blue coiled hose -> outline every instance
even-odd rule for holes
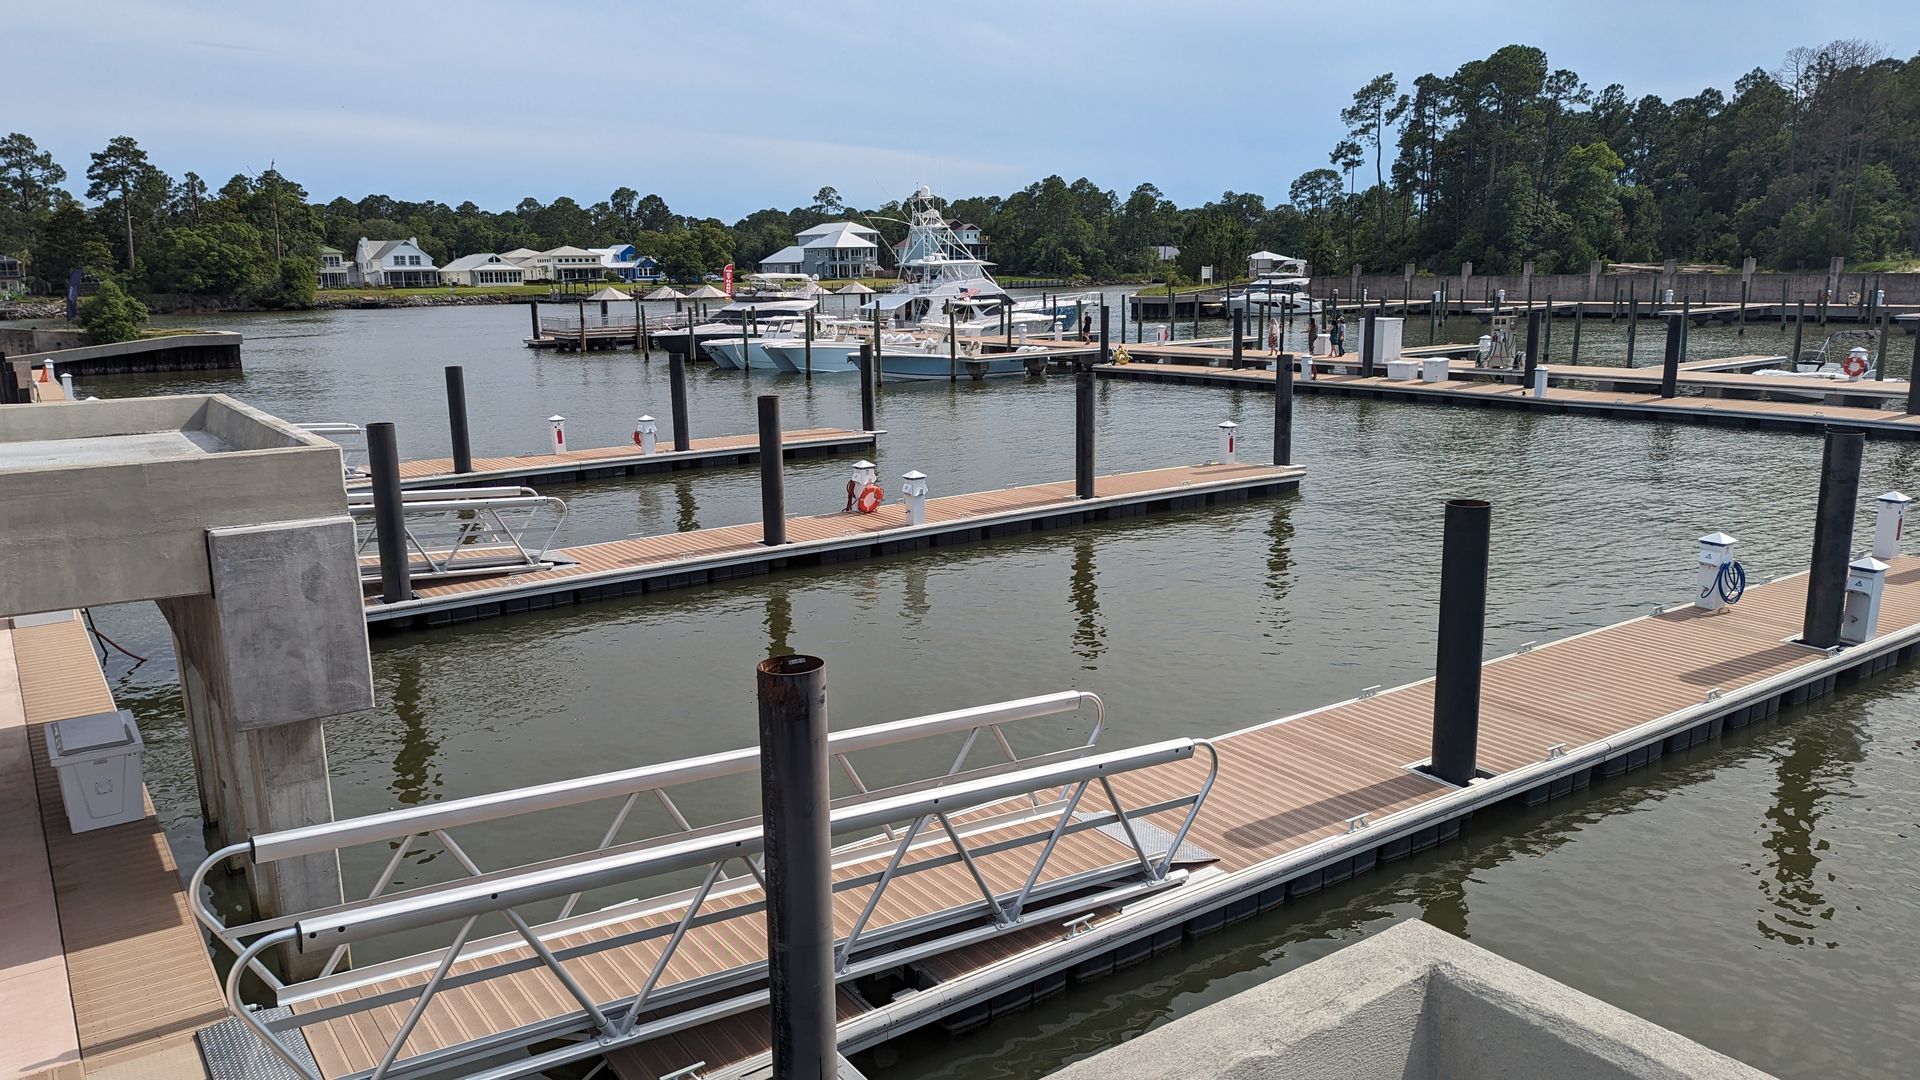
[[[1744,594],[1746,586],[1746,574],[1743,565],[1737,561],[1731,561],[1721,565],[1715,579],[1714,588],[1725,602],[1730,605],[1738,603]]]

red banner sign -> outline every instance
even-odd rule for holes
[[[734,275],[735,269],[734,264],[730,263],[723,268],[723,290],[730,299],[733,295],[734,289]]]

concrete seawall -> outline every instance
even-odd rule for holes
[[[144,373],[241,369],[242,334],[226,331],[206,331],[103,345],[60,347],[31,352],[3,351],[24,384],[30,369],[52,360],[59,372],[72,374],[76,379],[99,376]],[[7,331],[15,335],[23,331]],[[26,331],[39,334],[47,331]]]

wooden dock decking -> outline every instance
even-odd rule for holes
[[[1459,789],[1409,768],[1429,755],[1432,679],[1268,722],[1212,739],[1221,756],[1221,776],[1187,840],[1215,858],[1181,886],[1096,917],[1093,932],[1071,937],[1037,928],[947,953],[915,966],[933,987],[840,1017],[841,1052],[863,1050],[933,1021],[970,1027],[1063,987],[1067,978],[1088,979],[1291,901],[1457,835],[1471,811],[1505,801],[1542,802],[1773,715],[1780,706],[1832,692],[1841,677],[1868,675],[1920,655],[1920,559],[1902,556],[1889,573],[1878,639],[1837,655],[1788,642],[1800,629],[1806,574],[1752,587],[1739,605],[1717,616],[1686,605],[1491,660],[1484,666],[1478,765],[1492,777]],[[704,1059],[711,1077],[741,1076],[766,1062],[765,1029],[733,1017],[609,1055],[610,1064],[626,1080],[647,1080]],[[1115,779],[1123,803],[1138,805],[1193,787],[1200,764],[1191,760]]]
[[[1692,395],[1664,399],[1657,394],[1550,386],[1545,397],[1535,397],[1530,389],[1509,383],[1453,379],[1441,384],[1352,375],[1317,375],[1313,380],[1295,379],[1295,394],[1322,394],[1451,405],[1499,406],[1540,411],[1686,423],[1813,431],[1837,424],[1861,428],[1877,438],[1920,439],[1920,416],[1880,408]],[[1108,378],[1272,389],[1276,376],[1271,370],[1232,370],[1189,364],[1097,364],[1095,373]]]
[[[1795,644],[1805,601],[1806,574],[1753,586],[1739,604],[1720,614],[1679,606],[1496,658],[1484,663],[1478,763],[1486,778],[1458,788],[1416,770],[1429,753],[1433,683],[1423,680],[1217,736],[1221,773],[1187,840],[1187,879],[1118,908],[1098,908],[1080,933],[1039,925],[909,963],[919,991],[871,1001],[846,984],[838,996],[840,1049],[850,1054],[935,1021],[968,1027],[1062,988],[1068,979],[1096,979],[1119,967],[1456,836],[1473,811],[1509,801],[1542,802],[1773,715],[1781,707],[1833,692],[1842,678],[1864,677],[1920,656],[1920,558],[1895,556],[1888,574],[1878,636],[1864,645],[1831,652]],[[407,1048],[422,1052],[574,1009],[548,974],[528,969],[441,993]],[[649,1080],[703,1060],[707,1077],[736,1077],[765,1063],[767,1030],[764,1014],[748,1011],[610,1052],[609,1065],[627,1080]],[[377,1010],[318,1020],[306,1030],[326,1076],[372,1065],[407,1013],[402,1000]],[[668,969],[664,986],[753,963],[764,955],[764,923],[758,915],[695,926]],[[601,1000],[632,992],[657,954],[657,939],[567,960],[568,970]],[[978,896],[966,874],[953,864],[931,871],[911,893],[886,893],[878,915],[886,925],[941,910]],[[1139,807],[1195,791],[1206,765],[1188,760],[1114,778],[1122,803]],[[1064,836],[1049,876],[1127,862],[1132,852],[1096,832]],[[680,911],[670,905],[586,931],[598,940],[675,920]],[[425,972],[303,1003],[306,1012],[425,980]],[[981,863],[993,888],[1018,887],[1022,861],[993,855]],[[835,929],[844,935],[868,897],[864,886],[835,894]],[[461,962],[452,971],[467,974],[522,958],[519,950]],[[757,888],[739,878],[733,891],[708,903],[724,907],[757,902]],[[909,859],[950,855],[938,840]],[[1095,791],[1083,808],[1094,813],[1111,805]],[[860,861],[836,872],[844,881],[871,865]],[[1157,822],[1171,830],[1173,811]]]
[[[760,459],[757,434],[694,438],[689,451],[673,451],[670,438],[659,442],[653,455],[642,454],[638,446],[630,445],[574,450],[556,454],[532,454],[473,458],[471,473],[454,473],[451,457],[405,461],[399,466],[403,488],[456,488],[478,486],[577,482],[608,477],[749,464]],[[790,459],[829,455],[874,448],[880,433],[834,428],[810,428],[783,432],[783,457]],[[349,486],[364,487],[371,481],[359,477]]]
[[[762,545],[763,527],[757,522],[559,549],[549,555],[564,566],[512,575],[416,583],[415,599],[387,605],[374,595],[367,600],[367,617],[374,626],[440,625],[576,603],[693,586],[780,569],[956,544],[1065,524],[1236,500],[1297,486],[1305,472],[1297,467],[1240,463],[1185,466],[1097,477],[1094,499],[1077,500],[1072,480],[927,499],[925,525],[909,525],[903,501],[888,501],[872,514],[839,513],[788,518],[788,544],[775,549]]]
[[[91,1076],[204,1077],[193,1033],[225,1016],[220,988],[198,927],[188,912],[180,874],[149,800],[145,820],[74,835],[69,830],[57,777],[46,761],[45,724],[115,708],[83,622],[73,619],[10,629],[0,619],[0,744],[0,765],[8,815],[4,828],[16,840],[5,849],[23,858],[7,862],[6,895],[40,876],[46,885],[45,907],[37,913],[9,904],[0,937],[0,1001],[5,1007],[4,1038],[0,1038],[0,1076],[43,1076],[53,1080]],[[40,844],[37,869],[30,845],[20,833],[29,827]],[[37,1054],[33,1068],[8,1058],[12,1052]],[[67,1053],[46,1053],[64,1040]]]

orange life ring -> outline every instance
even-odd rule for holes
[[[856,505],[858,512],[865,514],[874,512],[881,503],[884,497],[884,492],[878,484],[869,483],[860,492]]]
[[[1842,364],[1843,373],[1852,378],[1859,378],[1867,372],[1868,368],[1866,361],[1858,356],[1850,354]]]

